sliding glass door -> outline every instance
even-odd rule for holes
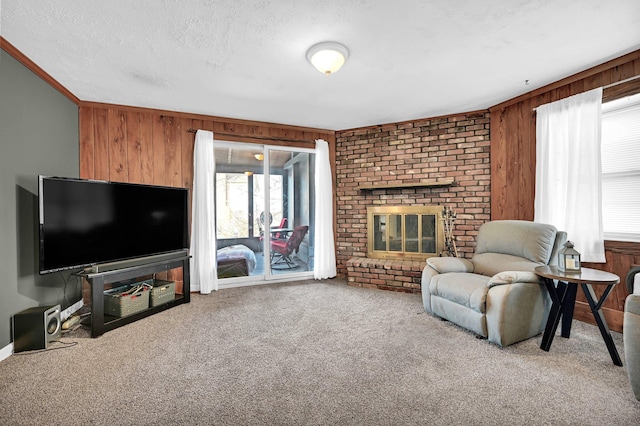
[[[311,276],[313,269],[314,176],[315,156],[313,150],[215,141],[216,171],[215,175],[216,207],[217,266],[221,287],[239,285],[269,280],[303,278]]]
[[[269,196],[275,221],[271,224],[269,247],[270,255],[270,274],[275,276],[313,271],[314,189],[314,181],[315,153],[279,148],[272,148],[267,151],[269,160],[269,174],[272,178],[276,176],[281,178],[282,185],[271,185],[269,189]]]

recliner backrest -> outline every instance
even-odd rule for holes
[[[533,271],[536,266],[548,264],[552,258],[557,243],[566,241],[566,233],[559,234],[555,227],[551,225],[519,220],[500,220],[484,223],[479,230],[475,254],[471,260],[474,265],[474,273],[490,276],[502,271],[513,270]]]
[[[550,259],[553,250],[557,232],[556,228],[552,225],[526,221],[510,220],[499,220],[485,223],[480,227],[477,240],[476,255],[487,252],[507,254],[525,258],[533,262],[547,264]]]

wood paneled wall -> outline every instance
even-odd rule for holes
[[[200,129],[214,131],[215,139],[260,144],[314,148],[316,139],[325,139],[329,145],[331,164],[335,166],[335,135],[333,131],[197,115],[104,104],[81,103],[79,109],[80,155],[80,178],[149,184],[188,188],[191,194],[193,175],[193,154],[195,134],[188,129]],[[170,271],[169,279],[176,281],[178,290],[182,291],[181,270]]]
[[[491,220],[508,219],[533,220],[534,214],[536,135],[534,109],[538,106],[599,87],[605,87],[604,95],[605,101],[640,91],[640,78],[622,84],[612,85],[619,82],[624,82],[640,75],[640,50],[639,50],[531,92],[491,108]],[[640,244],[607,241],[605,245],[607,264],[589,264],[584,266],[605,270],[617,274],[624,280],[627,272],[632,264],[640,263]],[[603,310],[612,329],[621,331],[624,303],[627,293],[625,286],[621,283],[609,297]],[[593,319],[583,294],[579,291],[576,305],[575,318],[593,323]]]

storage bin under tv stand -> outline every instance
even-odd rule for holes
[[[89,282],[91,293],[91,319],[90,323],[91,337],[98,337],[106,332],[157,313],[181,304],[190,302],[190,283],[189,260],[189,255],[169,259],[154,261],[149,263],[101,272],[89,272],[79,274]],[[174,300],[161,304],[122,318],[110,317],[105,317],[104,308],[104,286],[109,284],[166,271],[182,267],[183,275],[183,294],[176,294]]]

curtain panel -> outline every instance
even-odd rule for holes
[[[336,277],[336,263],[333,224],[333,183],[332,179],[329,155],[328,143],[321,139],[316,140],[315,195],[315,234],[314,279],[324,279]]]
[[[575,247],[582,255],[582,262],[605,262],[602,216],[601,163],[601,121],[602,87],[587,92],[544,105],[539,106],[536,111],[536,167],[535,206],[534,221],[551,224],[568,233],[568,238],[575,243]]]
[[[211,131],[198,130],[195,137],[194,156],[194,172],[192,196],[191,239],[190,251],[191,259],[191,290],[204,294],[208,294],[213,290],[218,290],[218,283],[216,265],[215,198],[215,163],[213,142],[214,138]]]

